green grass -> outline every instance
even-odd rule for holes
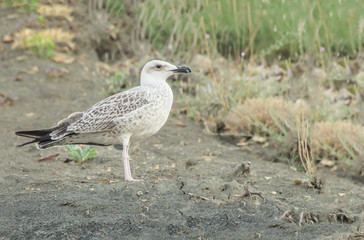
[[[362,51],[364,20],[362,16],[364,5],[361,0],[330,0],[326,1],[314,0],[227,0],[223,1],[213,0],[157,0],[153,1],[140,2],[139,17],[141,25],[141,35],[148,38],[159,50],[165,53],[179,54],[199,52],[211,55],[221,54],[226,57],[238,57],[243,53],[245,58],[251,57],[257,60],[270,60],[280,58],[298,59],[307,54],[315,56],[321,64],[333,56],[354,56]]]
[[[39,2],[38,0],[5,0],[6,5],[15,7],[19,7],[26,12],[34,11],[38,8]]]
[[[109,13],[117,15],[119,17],[123,17],[125,12],[125,7],[123,2],[119,0],[106,0],[107,4],[107,10]]]

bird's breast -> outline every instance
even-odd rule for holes
[[[168,87],[169,88],[162,92],[160,91],[157,93],[153,94],[150,100],[150,104],[144,109],[138,117],[138,119],[133,119],[137,122],[133,125],[132,136],[131,135],[132,140],[141,140],[151,136],[158,132],[163,126],[166,122],[170,113],[173,101],[173,94],[172,90]]]

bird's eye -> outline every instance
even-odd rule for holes
[[[162,66],[158,64],[157,66],[156,64],[156,68],[159,69],[162,67]]]

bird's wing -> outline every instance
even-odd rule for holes
[[[70,132],[79,134],[80,133],[91,133],[102,132],[112,130],[115,125],[115,120],[123,116],[147,105],[150,104],[149,96],[148,92],[140,88],[134,88],[127,91],[122,92],[111,96],[103,100],[96,104],[86,111],[75,121],[67,126],[66,132],[70,133]],[[52,138],[58,138],[68,134],[56,134],[52,133]],[[61,121],[59,124],[63,122]]]

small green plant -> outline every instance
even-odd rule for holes
[[[48,36],[44,36],[38,33],[30,37],[25,39],[24,45],[26,48],[30,48],[34,53],[38,54],[41,58],[51,57],[54,55],[54,51],[56,47],[56,46],[52,39]]]
[[[94,147],[90,146],[71,145],[67,145],[66,148],[68,151],[68,156],[72,157],[78,164],[82,164],[83,163],[89,158],[98,154],[98,153]]]
[[[45,19],[44,16],[39,16],[36,20],[38,23],[43,24],[45,23]]]
[[[129,76],[129,75],[126,70],[122,70],[124,71],[116,71],[113,76],[106,80],[106,87],[107,93],[111,95],[114,94],[127,87],[127,80]]]

